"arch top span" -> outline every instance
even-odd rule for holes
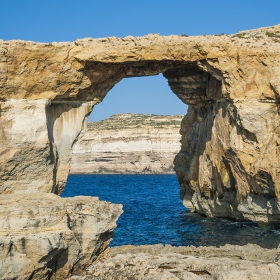
[[[169,36],[149,35],[142,37],[108,38],[94,39],[88,38],[71,42],[49,44],[20,41],[0,42],[1,59],[0,70],[0,100],[17,99],[37,99],[60,100],[101,101],[111,87],[125,77],[132,77],[158,74],[168,72],[167,78],[176,76],[176,68],[182,76],[182,68],[189,76],[193,69],[209,74],[222,83],[222,93],[230,98],[245,98],[249,96],[257,98],[274,98],[274,93],[271,87],[270,82],[278,79],[274,69],[278,65],[275,59],[279,54],[279,44],[273,40],[273,37],[259,38],[260,30],[247,32],[245,39],[243,33],[230,36],[223,35],[219,36],[199,36],[189,37],[173,35]],[[275,32],[279,31],[279,26],[274,26]],[[262,95],[265,89],[265,97]]]

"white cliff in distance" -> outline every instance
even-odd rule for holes
[[[75,144],[73,148],[71,166],[71,173],[174,173],[173,166],[173,162],[174,158],[180,149],[180,124],[183,117],[179,115],[173,116],[144,115],[138,114],[119,114],[114,115],[109,118],[98,122],[88,123],[88,127],[85,133],[81,135],[79,139]]]

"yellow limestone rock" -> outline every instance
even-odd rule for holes
[[[228,215],[223,208],[224,201],[220,201],[222,194],[236,192],[234,202],[231,197],[228,205],[236,204],[232,210],[230,216],[238,217],[237,213],[245,212],[239,217],[258,220],[258,213],[262,212],[260,220],[267,222],[263,212],[276,217],[279,213],[277,203],[280,199],[278,152],[279,135],[278,130],[278,111],[280,60],[279,54],[280,48],[279,39],[280,25],[243,32],[230,36],[202,36],[190,37],[149,35],[142,37],[87,39],[61,43],[40,43],[17,41],[0,41],[0,105],[1,111],[0,134],[2,140],[0,146],[0,193],[50,192],[61,193],[65,184],[69,170],[72,145],[85,126],[87,116],[91,111],[93,106],[102,100],[110,89],[123,78],[128,77],[162,74],[166,77],[172,90],[185,103],[189,105],[189,113],[186,120],[187,126],[182,128],[182,152],[175,162],[184,202],[189,205],[190,196],[195,192],[191,208],[208,215]],[[255,213],[250,212],[250,202],[246,199],[253,194],[251,206],[257,204],[260,209]],[[200,196],[208,201],[201,206],[195,201],[202,201]],[[224,179],[217,183],[217,177],[222,175]],[[217,196],[217,203],[211,204]],[[186,162],[181,161],[184,156]]]
[[[159,244],[157,245],[131,246],[132,245],[110,248],[111,257],[104,261],[92,265],[80,276],[74,276],[69,279],[74,280],[89,280],[94,279],[99,280],[136,279],[140,280],[144,279],[148,279],[152,280],[157,279],[193,279],[233,279],[249,280],[256,279],[261,280],[266,278],[276,280],[280,277],[279,263],[275,263],[275,258],[279,257],[279,251],[264,249],[256,245],[249,244],[244,246],[237,246],[227,245],[220,247],[173,247],[169,245],[165,246]]]
[[[80,133],[84,132],[87,118],[94,106],[102,100],[113,86],[125,77],[147,76],[163,73],[174,93],[190,107],[181,125],[181,150],[174,160],[175,168],[180,186],[183,203],[192,210],[211,216],[221,216],[267,223],[279,223],[280,219],[280,155],[279,109],[280,91],[280,25],[242,32],[235,35],[207,36],[190,37],[149,35],[141,37],[86,39],[69,42],[48,44],[20,41],[0,41],[0,196],[18,197],[16,210],[24,208],[28,213],[29,206],[28,198],[39,195],[42,202],[50,193],[61,194],[69,174],[72,147]],[[5,241],[17,234],[17,225],[11,220],[10,226],[1,228]],[[12,280],[25,271],[27,264],[16,270],[11,265],[15,254],[6,262],[7,272],[13,271]],[[36,236],[46,233],[45,228],[36,230]],[[50,268],[52,276],[58,270],[56,265]],[[26,230],[33,229],[32,219],[26,226]],[[4,256],[11,251],[8,246],[4,245]],[[59,209],[60,202],[55,199],[49,199],[55,203]],[[46,219],[51,219],[50,211],[46,210]],[[9,211],[2,217],[2,223],[9,215]],[[43,255],[39,255],[37,261],[41,260]],[[13,204],[6,204],[8,209]],[[20,251],[20,256],[26,252]]]

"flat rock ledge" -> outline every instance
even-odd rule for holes
[[[109,249],[110,258],[104,261],[101,261],[89,267],[82,276],[73,276],[68,279],[75,280],[88,280],[92,279],[105,280],[130,279],[161,280],[178,279],[182,280],[189,279],[249,279],[280,279],[279,249],[265,249],[255,245],[249,244],[244,246],[240,246],[226,245],[219,248],[213,247],[176,247],[159,245],[127,246],[114,247]]]
[[[100,201],[95,197],[89,197],[83,196],[71,198],[62,198],[53,194],[37,194],[0,195],[0,278],[5,280],[16,279],[24,280],[65,279],[73,274],[80,274],[93,262],[103,255],[103,253],[111,239],[113,231],[116,226],[116,221],[122,212],[122,206]]]

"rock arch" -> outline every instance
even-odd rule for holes
[[[112,87],[124,77],[151,75],[162,73],[167,79],[172,90],[184,102],[190,105],[188,113],[182,122],[182,148],[175,160],[175,168],[181,188],[181,195],[185,205],[192,210],[211,216],[223,216],[262,222],[279,222],[280,214],[278,205],[280,200],[279,161],[279,104],[280,84],[279,80],[280,66],[280,47],[277,37],[280,30],[280,25],[270,28],[248,31],[232,36],[205,36],[189,37],[149,35],[144,37],[111,38],[78,40],[73,43],[55,43],[49,44],[18,41],[0,42],[0,138],[0,191],[2,198],[6,195],[18,195],[18,201],[25,201],[30,193],[39,199],[51,196],[50,192],[58,194],[62,191],[69,171],[69,162],[72,146],[79,134],[83,132],[86,117],[91,111],[93,106],[101,101]],[[67,215],[66,222],[68,231],[75,232],[70,223],[75,207]],[[101,235],[103,240],[97,250],[99,252],[107,243],[106,234]],[[119,207],[113,220],[121,213]],[[267,32],[277,35],[267,37]],[[92,252],[87,254],[87,260],[92,256]],[[77,260],[73,260],[73,266],[77,264]],[[68,275],[71,269],[62,276]]]
[[[278,132],[275,128],[278,124],[278,94],[279,44],[274,43],[270,49],[262,42],[256,42],[252,31],[247,40],[233,36],[187,37],[150,35],[138,38],[128,37],[120,39],[114,38],[77,40],[73,43],[38,44],[30,42],[13,41],[0,43],[3,56],[1,80],[2,84],[0,95],[1,101],[1,131],[3,140],[1,150],[1,193],[50,192],[59,194],[63,190],[69,170],[70,151],[75,140],[84,128],[84,121],[94,105],[100,102],[114,85],[125,77],[131,77],[163,74],[172,90],[184,103],[190,105],[189,112],[183,121],[182,130],[182,150],[175,160],[176,170],[181,187],[183,200],[188,207],[210,216],[228,216],[241,219],[264,220],[267,212],[276,217],[278,212],[277,200],[279,200],[278,157],[271,164],[266,153],[278,155]],[[258,209],[255,213],[251,208]]]

